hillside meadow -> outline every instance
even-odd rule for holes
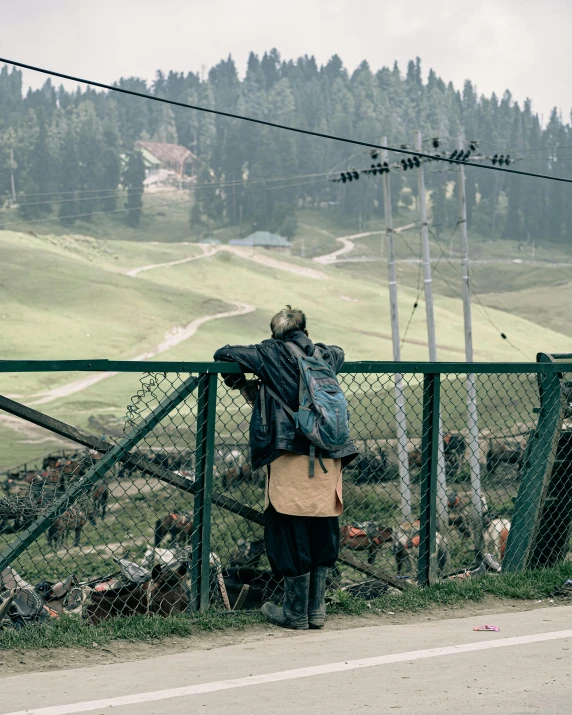
[[[341,344],[349,360],[391,360],[392,352],[385,259],[379,254],[379,261],[325,266],[306,258],[269,253],[263,249],[228,249],[223,245],[214,247],[185,242],[105,240],[78,234],[56,236],[0,231],[0,248],[4,259],[0,267],[0,288],[3,359],[50,359],[93,358],[130,359],[163,346],[157,357],[167,360],[210,360],[215,349],[225,343],[251,343],[267,338],[270,316],[286,303],[302,307],[308,314],[310,335],[316,340]],[[533,361],[538,350],[569,352],[569,321],[564,320],[566,304],[548,280],[554,269],[545,267],[534,290],[513,276],[527,267],[499,259],[494,268],[498,292],[486,296],[487,303],[502,308],[474,309],[475,360],[480,361]],[[0,392],[30,404],[39,401],[38,409],[85,428],[91,416],[124,417],[128,403],[139,387],[139,374],[119,375],[55,398],[50,391],[73,383],[83,376],[76,374],[25,373],[0,375]],[[443,268],[450,287],[459,285],[451,264],[443,261],[435,275],[435,309],[439,360],[464,361],[462,305],[459,298],[442,279]],[[421,295],[417,310],[411,311],[417,296],[418,267],[405,262],[399,263],[399,306],[403,332],[410,323],[401,351],[403,360],[427,360],[425,308]],[[23,428],[0,414],[0,464],[7,466],[58,446],[38,430]],[[317,252],[318,236],[329,233],[326,252],[340,246],[324,223],[299,228],[298,244],[308,235],[307,245]],[[204,321],[192,336],[167,350],[168,339],[193,321],[234,311],[242,305],[244,314]],[[343,257],[357,257],[380,250],[380,235],[357,240],[355,250]],[[146,266],[157,266],[131,277],[127,272]],[[510,335],[510,343],[499,338],[499,325]],[[169,267],[160,266],[175,261],[188,261]],[[525,308],[538,302],[536,311]]]

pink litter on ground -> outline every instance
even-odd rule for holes
[[[473,628],[473,631],[491,631],[498,632],[500,631],[500,627],[493,625],[482,625]]]

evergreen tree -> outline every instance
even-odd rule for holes
[[[101,186],[103,193],[103,197],[101,201],[101,205],[104,211],[115,211],[117,208],[117,193],[121,178],[121,165],[120,142],[118,131],[118,124],[115,104],[111,105],[108,110],[108,114],[103,122],[102,145],[102,163]]]
[[[383,203],[380,177],[373,176],[341,185],[317,179],[301,186],[257,183],[262,179],[313,174],[370,165],[370,153],[341,143],[286,133],[251,124],[96,90],[55,88],[50,81],[23,96],[21,71],[0,67],[0,196],[11,194],[11,163],[6,136],[9,129],[15,164],[14,175],[22,217],[32,220],[58,215],[69,225],[75,215],[116,210],[122,157],[131,165],[130,150],[140,138],[184,145],[196,155],[200,174],[196,181],[227,184],[222,188],[203,191],[193,210],[195,224],[240,226],[244,232],[253,225],[291,233],[298,207],[335,203],[340,225],[357,228],[373,218],[381,220]],[[453,149],[461,132],[468,141],[480,140],[479,149],[487,156],[504,153],[524,157],[518,168],[537,170],[552,176],[572,175],[572,162],[565,148],[572,143],[572,125],[555,110],[544,128],[528,100],[520,107],[507,91],[501,98],[480,96],[469,80],[459,91],[430,69],[425,83],[419,58],[409,61],[404,77],[397,63],[374,72],[364,61],[350,76],[337,55],[320,67],[312,56],[283,60],[276,49],[262,55],[250,54],[243,79],[230,56],[213,67],[204,80],[194,73],[158,72],[150,90],[144,79],[120,78],[118,86],[159,96],[375,143],[385,134],[393,146],[411,145],[413,129],[421,129],[426,143],[434,136],[441,136],[448,151]],[[564,185],[469,168],[465,171],[469,228],[487,238],[569,243],[572,239],[572,209]],[[446,187],[455,175],[434,164],[427,167],[426,182],[433,206],[434,220],[442,232],[456,225],[456,199],[447,198]],[[404,203],[412,207],[417,188],[415,171],[391,172],[392,204],[397,220]],[[135,201],[139,185],[127,199]]]
[[[22,193],[29,195],[19,201],[19,209],[22,216],[26,219],[34,220],[50,214],[52,210],[51,200],[55,198],[54,194],[57,189],[54,158],[50,148],[46,113],[41,106],[37,111],[30,110],[27,128],[30,132],[31,145],[27,152],[27,161],[23,162]]]
[[[123,179],[124,185],[127,191],[127,199],[125,205],[127,212],[127,222],[131,227],[135,227],[139,226],[142,214],[145,173],[145,167],[143,157],[140,151],[134,150],[128,154],[127,164]]]
[[[101,196],[103,195],[104,183],[104,149],[101,122],[95,113],[95,109],[91,101],[84,101],[77,107],[75,118],[78,136],[77,143],[77,151],[79,168],[77,190],[81,192],[81,213],[83,220],[91,220],[93,214],[102,210]]]
[[[60,186],[62,193],[62,200],[58,213],[61,223],[66,226],[71,226],[76,220],[76,216],[82,213],[81,207],[83,202],[78,204],[76,192],[78,186],[79,174],[79,162],[77,148],[77,143],[73,123],[70,119],[67,124],[67,129],[63,144],[61,160]]]

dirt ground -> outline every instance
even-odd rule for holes
[[[185,650],[209,650],[220,647],[264,640],[269,637],[278,638],[296,637],[297,633],[262,624],[257,624],[241,630],[199,634],[184,638],[174,637],[154,642],[113,641],[108,647],[94,644],[93,648],[69,648],[26,650],[0,650],[0,678],[16,674],[78,668],[104,664],[142,660],[156,656],[172,654]],[[547,599],[541,602],[504,599],[489,597],[481,602],[455,607],[444,606],[415,612],[395,613],[378,613],[361,616],[336,615],[329,618],[326,628],[330,630],[352,629],[370,625],[406,624],[452,618],[476,616],[475,626],[486,621],[485,613],[520,611],[526,611],[553,606]]]

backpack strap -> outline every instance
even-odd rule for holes
[[[308,357],[302,348],[300,348],[295,342],[286,341],[285,344],[294,354],[298,358],[304,358]],[[322,359],[322,354],[320,349],[318,346],[314,346],[313,358]]]
[[[309,453],[309,472],[308,474],[309,478],[313,478],[315,475],[315,464],[316,448],[314,444],[311,443]]]
[[[305,353],[299,346],[292,342],[285,342],[286,346],[296,359],[304,358],[307,357]],[[303,388],[302,377],[299,373],[299,380],[298,401],[300,405],[303,398]]]
[[[292,410],[289,407],[269,386],[262,384],[260,389],[261,395],[261,407],[263,414],[262,421],[265,426],[266,424],[266,420],[265,397],[264,390],[268,391],[268,392],[281,406],[290,416],[297,423],[296,413]]]
[[[267,424],[266,403],[265,386],[263,383],[260,388],[260,394],[261,414],[261,418],[262,426],[266,432]]]
[[[318,450],[318,460],[323,473],[328,473],[328,471],[323,461],[322,452],[321,450]]]
[[[315,461],[317,457],[321,468],[324,474],[329,473],[324,463],[321,450],[317,449],[315,445],[311,443],[309,453],[309,477],[312,478],[315,476]]]

